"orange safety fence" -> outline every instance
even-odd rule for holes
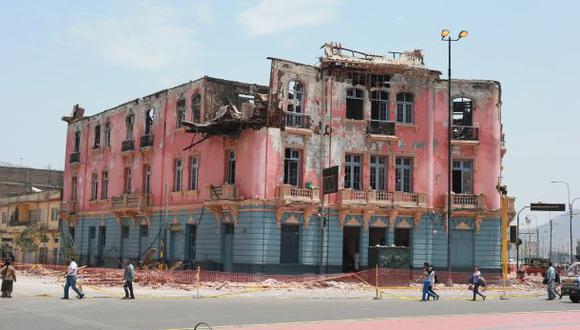
[[[281,275],[272,274],[248,273],[240,273],[200,270],[177,270],[173,271],[167,270],[136,269],[137,276],[136,281],[145,285],[170,285],[174,284],[195,285],[198,281],[202,283],[211,282],[224,282],[250,284],[268,281],[270,286],[293,284],[312,284],[331,281],[372,286],[377,285],[381,287],[396,286],[407,286],[420,280],[422,274],[421,270],[374,268],[357,272],[329,274]],[[85,284],[118,284],[123,278],[124,270],[120,269],[93,267],[89,267],[78,271]],[[16,269],[34,276],[64,276],[68,266],[60,265],[16,264]],[[471,272],[452,272],[451,277],[454,283],[465,284],[471,276]],[[502,274],[482,274],[489,283],[499,283]],[[446,271],[436,271],[439,282],[446,283],[448,277]]]

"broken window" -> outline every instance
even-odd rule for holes
[[[365,72],[357,71],[350,71],[346,73],[346,78],[353,86],[360,85],[366,86],[366,74]]]
[[[190,156],[190,163],[189,184],[189,190],[197,190],[198,188],[198,182],[199,166],[199,162],[197,157],[196,156],[192,156],[191,158]]]
[[[94,134],[94,144],[93,148],[98,148],[100,147],[101,127],[100,125],[96,125],[95,127]]]
[[[236,160],[236,152],[231,150],[227,152],[227,157],[226,178],[226,184],[235,184],[235,180]]]
[[[346,119],[363,120],[364,118],[363,110],[364,108],[364,91],[360,89],[354,88],[348,88],[346,95]]]
[[[174,166],[174,180],[173,191],[176,192],[182,191],[183,173],[183,163],[182,159],[175,159]]]
[[[131,192],[132,173],[131,169],[132,168],[128,167],[124,169],[124,193],[126,194],[130,194]]]
[[[300,170],[301,166],[300,155],[300,150],[285,148],[284,171],[284,184],[287,184],[295,186],[300,186]]]
[[[154,114],[154,109],[151,108],[146,111],[145,120],[145,135],[149,135],[152,133],[151,130],[153,122]]]
[[[102,174],[101,178],[102,182],[101,189],[101,199],[107,199],[108,197],[108,188],[109,180],[108,171],[103,171]]]
[[[371,121],[388,121],[388,92],[383,90],[376,90],[371,92]]]
[[[397,122],[401,123],[405,123],[412,124],[414,120],[414,114],[413,116],[414,106],[414,96],[409,93],[398,93],[397,96]]]
[[[92,181],[91,190],[91,200],[97,200],[98,196],[98,174],[94,173],[93,172],[91,183]]]
[[[144,171],[143,169],[144,174],[143,187],[143,192],[147,194],[149,194],[151,191],[151,166],[150,164],[146,164],[145,166],[144,164]]]
[[[471,160],[453,160],[452,184],[453,192],[460,194],[473,194],[473,168]]]
[[[186,118],[186,104],[184,99],[181,99],[177,101],[176,109],[177,113],[177,117],[176,115],[177,120],[176,127],[178,128],[182,127],[182,120],[183,122]]]
[[[80,131],[76,130],[74,134],[74,152],[77,153],[79,152],[80,148]]]
[[[193,121],[196,122],[200,122],[201,118],[201,96],[198,94],[194,94],[192,98],[192,111]]]
[[[106,147],[110,147],[111,143],[111,126],[109,122],[107,122],[106,124],[105,122],[104,135],[104,146]]]
[[[135,115],[131,114],[126,117],[126,140],[133,140],[134,122],[134,116]]]
[[[297,113],[303,113],[304,97],[304,89],[303,85],[299,82],[294,80],[290,80],[288,84],[288,106],[287,108],[288,112]]]
[[[391,86],[388,83],[392,77],[388,75],[375,74],[371,74],[370,80],[372,88],[373,87],[382,87],[387,88]]]
[[[396,191],[405,192],[412,192],[412,158],[406,157],[396,157]]]
[[[387,172],[386,163],[386,156],[370,156],[370,183],[371,189],[379,191],[387,191],[386,180],[386,170]]]
[[[473,102],[470,98],[461,97],[453,99],[453,126],[473,126],[472,110],[473,112]]]
[[[369,228],[369,247],[380,245],[378,246],[386,246],[387,244],[387,228],[383,227],[373,227]]]
[[[361,190],[361,155],[356,155],[346,154],[345,157],[345,167],[344,188],[351,188],[355,190]]]

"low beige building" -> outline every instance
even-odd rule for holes
[[[0,249],[3,254],[13,254],[17,262],[36,263],[57,263],[60,250],[59,249],[60,240],[59,229],[61,191],[46,191],[9,197],[0,197]]]

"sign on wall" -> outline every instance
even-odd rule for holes
[[[334,167],[324,168],[323,171],[323,193],[324,195],[338,192],[338,166],[332,166]]]

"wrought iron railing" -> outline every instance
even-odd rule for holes
[[[478,134],[479,132],[479,127],[471,126],[452,126],[452,137],[454,140],[458,140],[477,141],[479,138]]]
[[[140,141],[140,148],[149,147],[153,145],[154,137],[152,134],[147,134],[149,135],[145,135],[141,136]]]
[[[122,142],[122,146],[121,151],[123,152],[127,151],[131,151],[134,150],[134,140],[126,140]]]
[[[285,126],[287,127],[304,128],[309,128],[310,126],[310,118],[308,115],[301,113],[290,112],[286,112],[285,122]]]
[[[80,162],[80,153],[78,152],[73,152],[75,153],[71,153],[69,157],[69,162],[72,163],[76,163]]]
[[[369,134],[384,135],[388,135],[393,136],[396,134],[395,127],[395,122],[387,121],[369,120],[371,121],[368,121],[367,129],[367,133]]]

